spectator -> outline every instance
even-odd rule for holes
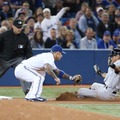
[[[43,20],[44,19],[43,14],[38,14],[36,17],[37,22],[34,24],[34,29],[38,28],[41,29],[41,23]]]
[[[8,30],[9,28],[9,24],[8,20],[4,20],[1,22],[1,26],[5,26]]]
[[[42,16],[43,12],[43,10],[40,6],[39,8],[36,8],[34,15],[34,16],[36,19],[38,15],[41,14]]]
[[[72,30],[67,30],[66,37],[65,36],[65,41],[62,42],[62,46],[63,48],[72,49],[76,49],[76,44],[74,42],[74,34]]]
[[[114,47],[115,48],[116,48],[120,47],[120,35],[118,31],[116,31],[118,30],[114,31],[111,42],[112,42],[112,43]]]
[[[51,13],[52,15],[56,15],[63,7],[63,0],[56,0],[55,4],[49,9],[51,9]]]
[[[81,49],[97,49],[97,42],[95,38],[94,37],[94,32],[92,28],[87,28],[86,32],[86,36],[81,39],[80,48]]]
[[[0,34],[6,32],[8,30],[7,27],[3,26],[1,27],[0,28]]]
[[[53,45],[58,44],[57,35],[56,29],[52,28],[50,31],[50,37],[48,37],[45,43],[45,48],[51,48]]]
[[[110,31],[113,35],[113,33],[117,28],[120,33],[120,9],[118,7],[115,11],[115,22],[112,22],[110,26]]]
[[[103,39],[99,40],[97,46],[98,44],[98,48],[101,49],[113,49],[113,45],[111,41],[111,33],[109,31],[105,31],[103,37]]]
[[[68,30],[66,26],[61,26],[58,32],[58,38],[57,36],[59,43],[59,45],[62,46],[62,44],[65,40],[67,31]]]
[[[99,22],[101,22],[101,17],[104,11],[105,10],[101,7],[97,7],[95,13],[95,15]]]
[[[18,9],[22,7],[22,3],[26,0],[10,0],[11,7],[14,11],[14,12]]]
[[[69,7],[71,9],[66,13],[66,17],[69,18],[74,18],[75,16],[75,15],[80,8],[81,4],[80,0],[64,0],[63,6],[65,7]]]
[[[109,19],[111,22],[114,22],[114,17],[116,16],[114,16],[116,8],[114,4],[110,4],[112,5],[109,5],[108,9]]]
[[[115,0],[103,0],[103,5],[104,3],[105,8],[107,8],[112,4],[116,7],[120,6],[119,5]]]
[[[22,5],[22,7],[18,9],[15,13],[15,17],[14,15],[15,19],[18,18],[19,13],[25,13],[27,17],[28,18],[32,16],[33,14],[32,10],[29,9],[29,3],[28,2],[24,2]]]
[[[97,28],[97,41],[100,37],[102,39],[104,32],[110,29],[109,15],[108,13],[104,12],[103,13],[101,16],[101,20],[98,25]]]
[[[44,2],[42,1],[44,0],[34,0],[34,4],[35,8],[40,8],[38,7],[44,8],[45,6]]]
[[[55,4],[56,0],[42,0],[45,5],[45,7],[50,8]]]
[[[92,13],[91,9],[89,8],[87,8],[85,14],[85,16],[84,14],[78,22],[79,27],[80,29],[83,33],[84,34],[89,26],[90,27],[95,31],[93,32],[96,32],[96,28],[98,24],[98,20],[97,19]]]
[[[67,28],[73,31],[74,35],[75,39],[74,37],[74,41],[76,44],[76,48],[80,48],[80,45],[81,37],[83,37],[83,35],[81,31],[77,25],[77,22],[75,18],[71,18],[69,22],[69,26],[68,24]]]
[[[9,29],[11,29],[13,24],[14,18],[12,17],[10,18],[8,18]]]
[[[105,10],[105,4],[104,6],[103,0],[97,0],[93,1],[93,2],[91,6],[93,12],[94,11],[97,9],[95,8],[100,6],[104,8]]]
[[[24,12],[20,12],[18,15],[17,19],[20,19],[24,24],[26,20],[26,13]]]
[[[81,9],[77,12],[75,17],[78,22],[79,20],[81,17],[81,16],[85,14],[86,8],[90,7],[89,6],[88,3],[84,2],[81,4]]]
[[[33,38],[30,42],[32,46],[32,48],[38,48],[43,49],[44,48],[43,35],[41,31],[39,30],[37,31],[36,31]]]
[[[30,31],[29,32],[31,33],[28,34],[29,40],[33,39],[34,33],[34,28],[35,22],[36,22],[34,17],[29,17],[26,21],[27,26],[29,26]]]
[[[44,43],[49,36],[50,38],[50,30],[51,28],[55,28],[57,31],[58,27],[57,29],[57,23],[64,13],[68,10],[69,10],[69,7],[66,7],[62,8],[60,12],[55,16],[51,16],[51,12],[50,9],[46,8],[43,10],[44,19],[43,20],[41,24],[41,26],[43,33],[43,37]]]
[[[0,12],[0,21],[6,20],[11,17],[13,17],[13,14],[10,10],[10,6],[9,2],[3,2],[2,6],[2,10]]]

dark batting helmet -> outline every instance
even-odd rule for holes
[[[115,48],[110,52],[109,56],[112,57],[118,55],[120,55],[120,49],[119,48]]]

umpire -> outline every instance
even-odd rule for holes
[[[22,30],[23,26],[23,22],[20,20],[17,19],[13,21],[12,29],[1,34],[0,35],[0,77],[2,77],[7,70],[11,67],[14,68],[24,59],[26,59],[32,56],[33,55],[32,53],[32,49],[28,38],[27,35],[24,34]],[[30,87],[30,83],[24,82],[25,81],[20,81],[22,88],[25,94],[26,94],[27,91]]]

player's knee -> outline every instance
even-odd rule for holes
[[[91,85],[91,89],[94,90],[96,89],[97,83],[96,82]]]

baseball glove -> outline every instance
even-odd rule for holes
[[[101,71],[97,65],[95,65],[93,66],[95,71],[98,75],[102,76],[103,72]]]
[[[82,78],[80,74],[77,74],[73,76],[72,79],[74,81],[74,85],[79,84],[80,81],[81,83],[82,79]]]

